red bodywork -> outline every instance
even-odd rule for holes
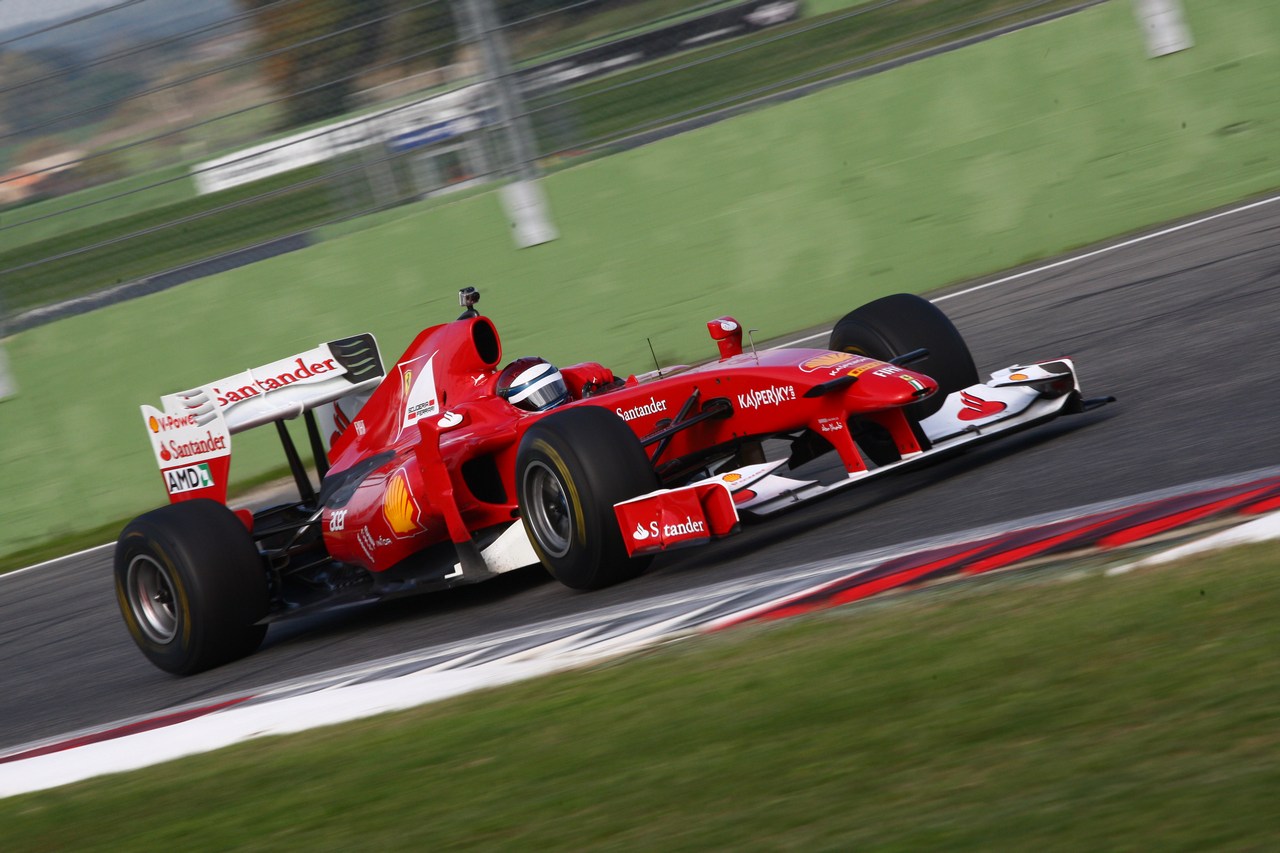
[[[743,328],[727,315],[707,323],[719,359],[698,367],[675,367],[623,379],[596,362],[554,369],[537,359],[518,359],[504,367],[498,330],[474,310],[479,292],[463,288],[460,319],[424,330],[388,369],[371,333],[352,335],[161,398],[161,409],[144,403],[139,410],[171,505],[140,516],[122,532],[116,554],[116,590],[126,622],[141,650],[163,670],[185,674],[234,659],[260,644],[267,623],[296,615],[474,583],[541,563],[564,586],[588,591],[635,577],[658,553],[706,544],[796,506],[1064,414],[1089,411],[1113,398],[1084,399],[1071,359],[1011,365],[980,383],[967,348],[947,319],[918,297],[898,293],[860,307],[836,324],[830,346],[878,353],[891,361],[824,349],[743,350]],[[276,429],[298,493],[296,499],[230,515],[225,507],[232,435],[269,424]],[[318,490],[295,439],[300,426],[320,479]],[[809,464],[833,449],[842,465]],[[938,379],[904,368],[903,364],[928,365]]]
[[[431,327],[418,335],[332,446],[325,485],[354,490],[339,507],[329,500],[323,512],[323,541],[331,557],[379,573],[426,547],[446,541],[466,542],[475,532],[517,520],[516,454],[525,430],[549,413],[526,413],[494,394],[502,354],[498,333],[489,319],[479,316]],[[730,449],[750,439],[809,429],[830,443],[851,475],[867,468],[845,424],[853,413],[885,426],[904,456],[921,450],[901,408],[936,391],[936,382],[927,376],[874,359],[822,350],[788,349],[743,354],[740,325],[726,316],[707,324],[721,354],[721,360],[641,382],[632,376],[606,393],[583,395],[615,378],[600,364],[584,363],[561,369],[574,400],[555,411],[574,406],[602,406],[618,414],[643,441],[660,474],[675,485],[716,448]],[[677,419],[681,421],[713,408],[719,413],[657,441],[653,435]]]

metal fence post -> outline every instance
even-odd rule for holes
[[[5,309],[3,293],[0,293],[0,402],[14,396],[18,393],[17,383],[11,371],[5,346],[6,330],[8,319]]]
[[[18,390],[16,382],[11,372],[5,346],[6,331],[9,319],[6,310],[5,299],[3,288],[0,288],[0,401],[3,401],[17,394]]]
[[[8,359],[3,341],[0,341],[0,401],[5,400],[17,394],[17,385],[10,371]]]
[[[482,52],[484,80],[496,97],[498,114],[506,144],[507,162],[503,171],[514,178],[513,182],[502,188],[500,196],[512,228],[513,240],[522,248],[554,240],[559,235],[551,221],[545,197],[537,184],[536,147],[524,107],[518,80],[511,67],[510,56],[493,0],[459,0],[461,13],[470,36],[478,41]]]

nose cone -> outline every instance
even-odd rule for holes
[[[906,405],[925,398],[937,391],[937,383],[930,376],[888,364],[862,373],[848,391],[851,400],[860,408],[882,408]]]

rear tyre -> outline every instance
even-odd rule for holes
[[[118,541],[115,557],[115,585],[118,604],[129,632],[144,655],[158,668],[177,675],[193,674],[248,655],[260,645],[267,627],[255,624],[267,614],[269,592],[263,562],[247,529],[229,509],[214,501],[199,499],[166,506],[138,517],[125,528]]]
[[[555,412],[528,428],[517,453],[516,472],[522,520],[536,553],[552,575],[567,587],[583,590],[599,589],[634,577],[645,571],[652,558],[629,558],[612,505],[658,488],[660,483],[642,446],[628,425],[609,410],[592,405]]]
[[[894,294],[868,303],[846,314],[832,329],[828,349],[858,354],[885,361],[920,348],[929,349],[929,357],[907,366],[912,370],[928,375],[938,383],[939,390],[930,397],[907,407],[907,412],[916,422],[938,411],[948,395],[978,382],[978,373],[964,339],[946,315],[931,302],[913,294]]]

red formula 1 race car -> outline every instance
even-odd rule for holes
[[[661,551],[703,544],[793,506],[1000,434],[1110,400],[1084,400],[1070,359],[1008,367],[981,383],[967,347],[947,317],[928,300],[900,293],[855,309],[835,325],[827,349],[744,350],[741,325],[728,316],[707,323],[720,358],[697,367],[673,367],[623,379],[596,362],[557,368],[538,358],[520,358],[505,365],[495,324],[474,309],[479,294],[469,287],[460,294],[465,311],[457,320],[424,330],[387,370],[370,335],[347,338],[162,399],[162,410],[143,405],[142,414],[171,504],[134,519],[120,535],[115,558],[116,592],[122,614],[137,645],[156,666],[171,673],[194,673],[248,654],[260,644],[269,622],[314,609],[471,583],[538,562],[569,588],[594,589],[634,577]],[[296,501],[254,513],[226,507],[232,434],[274,422],[300,494]],[[842,463],[828,483],[782,474],[830,450]],[[302,416],[319,473],[314,485],[284,421]]]

